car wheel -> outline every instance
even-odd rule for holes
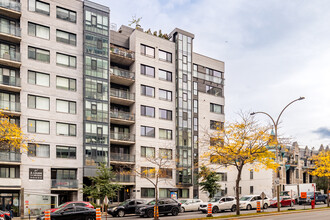
[[[185,212],[185,208],[181,207],[181,211],[182,213]]]
[[[177,208],[173,208],[171,213],[172,213],[173,216],[177,216],[179,214],[179,210]]]
[[[87,216],[85,220],[94,220],[95,218],[91,216]]]
[[[266,202],[263,207],[263,209],[267,209],[268,208],[268,204]],[[281,207],[281,202],[280,205]]]
[[[219,212],[219,208],[216,206],[214,206],[212,210],[212,213],[218,213]]]
[[[236,205],[234,205],[231,207],[231,211],[234,212],[236,211]]]
[[[147,213],[147,217],[152,218],[154,217],[154,211],[152,210],[148,210]]]
[[[125,215],[124,209],[123,211],[122,209],[118,211],[118,217],[124,217]]]
[[[246,210],[251,210],[252,208],[252,206],[250,204],[246,206]]]

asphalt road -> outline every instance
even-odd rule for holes
[[[262,219],[272,220],[283,219],[297,220],[296,219],[302,220],[302,219],[329,220],[330,218],[330,210],[325,210],[327,211],[321,211],[309,213],[303,213],[301,216],[299,213],[282,216],[276,216],[259,218]],[[201,212],[184,212],[186,213],[181,213],[177,216],[172,216],[170,215],[166,216],[160,215],[160,218],[166,220],[180,220],[196,218],[202,217],[206,217],[206,214],[205,214]],[[108,215],[108,219],[128,220],[141,219],[139,220],[148,219],[150,218],[141,218],[138,216],[133,216],[133,215],[122,217],[124,218],[117,218],[119,217],[113,218],[112,216]],[[213,214],[213,216],[222,216],[235,214],[233,212],[227,211],[225,212]],[[243,210],[242,209],[241,214],[250,213],[255,213],[256,211],[257,210],[253,210],[247,211]],[[267,212],[273,212],[277,210],[276,208],[269,208],[263,211]],[[294,208],[298,210],[299,209],[304,209],[304,205],[295,205]],[[315,206],[318,207],[324,207],[327,205],[321,204],[323,205],[319,204]],[[290,208],[291,207],[282,207],[281,210],[286,210]],[[310,205],[306,205],[306,209],[311,207]],[[107,219],[103,215],[102,220]],[[323,216],[324,214],[325,218]]]

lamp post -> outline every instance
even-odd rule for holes
[[[276,159],[275,157],[277,164],[278,162],[278,146],[277,131],[280,118],[287,107],[294,103],[294,102],[299,101],[305,99],[305,97],[301,97],[292,101],[284,107],[275,121],[271,115],[265,112],[260,111],[258,112],[253,112],[249,115],[253,115],[258,114],[258,113],[267,115],[271,120],[274,126],[275,134],[275,153]],[[277,204],[278,212],[280,212],[280,203],[279,196],[280,186],[278,183],[277,188]],[[278,170],[277,171],[278,173]]]

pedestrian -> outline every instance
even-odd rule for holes
[[[10,200],[9,202],[6,206],[6,210],[10,212],[10,217],[12,220],[13,216],[13,209],[12,211],[13,207],[12,203]]]

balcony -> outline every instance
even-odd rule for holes
[[[97,166],[101,163],[107,163],[108,161],[108,157],[106,156],[88,156],[90,157],[86,157],[85,162],[85,166]]]
[[[127,174],[123,174],[117,173],[113,181],[115,181],[121,183],[123,185],[131,185],[135,184],[135,176],[133,175]]]
[[[13,77],[4,75],[0,75],[0,89],[3,90],[16,92],[20,92],[21,88],[20,89],[21,83],[21,79],[17,77]]]
[[[114,67],[110,67],[110,76],[111,82],[122,85],[129,86],[134,83],[135,79],[135,74],[136,73],[125,70]]]
[[[10,0],[0,0],[0,14],[17,19],[19,19],[21,15],[21,4],[18,2]]]
[[[135,136],[134,134],[118,132],[110,132],[110,143],[113,144],[131,145],[135,143]]]
[[[21,155],[20,153],[12,152],[0,152],[0,163],[3,164],[15,164],[19,165],[21,162]]]
[[[52,179],[51,182],[51,190],[78,190],[78,180],[74,179]]]
[[[130,66],[135,60],[135,52],[122,48],[112,45],[110,45],[110,58],[111,62],[121,64],[126,66]]]
[[[19,178],[0,178],[0,186],[2,189],[6,188],[10,190],[19,190],[21,187],[21,179]]]
[[[0,64],[3,65],[18,68],[22,65],[21,64],[20,57],[21,59],[20,53],[16,52],[0,51]]]
[[[135,123],[135,114],[132,114],[128,112],[116,111],[110,111],[110,119],[111,123],[125,125],[130,125]]]
[[[223,79],[219,77],[209,75],[195,71],[193,71],[193,76],[199,79],[200,79],[213,82],[219,84],[224,85],[224,79]]]
[[[0,27],[0,37],[4,40],[15,43],[20,43],[21,39],[21,30],[20,28],[10,24],[2,23]]]
[[[121,90],[112,88],[110,90],[110,102],[113,103],[117,104],[130,106],[131,105],[135,102],[135,94],[125,90]]]
[[[134,155],[126,154],[114,153],[110,153],[110,163],[135,163],[135,157]]]
[[[0,100],[0,110],[1,110],[5,113],[16,116],[19,116],[21,111],[21,106],[19,102],[13,102]]]

